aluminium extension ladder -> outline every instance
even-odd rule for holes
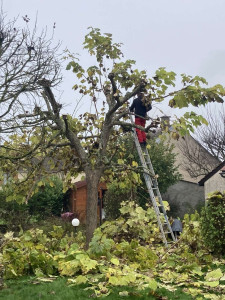
[[[167,215],[158,186],[157,178],[156,177],[151,161],[148,151],[146,147],[142,148],[141,147],[136,133],[136,129],[134,128],[133,127],[133,132],[135,144],[137,149],[138,153],[143,169],[143,174],[148,191],[154,210],[156,214],[158,224],[161,234],[163,242],[164,243],[166,247],[168,247],[167,234],[171,233],[170,234],[175,243],[176,239],[174,235],[168,219]],[[161,217],[163,213],[164,219],[164,224],[161,220]],[[133,123],[133,120],[131,115],[130,114],[131,123]],[[157,204],[157,200],[158,198],[158,202]]]

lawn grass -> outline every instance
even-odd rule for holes
[[[66,285],[67,279],[63,278],[58,278],[52,282],[44,283],[33,284],[32,282],[38,282],[33,278],[23,278],[16,280],[9,280],[5,282],[7,288],[0,291],[0,299],[9,300],[46,300],[44,299],[53,300],[84,300],[88,299],[95,298],[94,292],[90,290],[84,290],[85,286],[72,286],[70,287]],[[170,292],[164,289],[157,289],[157,292],[151,292],[150,290],[138,291],[137,289],[130,287],[118,287],[120,288],[112,287],[112,293],[104,298],[108,300],[127,299],[131,300],[138,299],[155,300],[153,299],[184,300],[188,300],[193,299],[191,296],[184,293],[179,289],[175,292]],[[128,291],[129,295],[125,297],[120,296],[118,293],[122,291]]]

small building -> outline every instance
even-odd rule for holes
[[[225,160],[205,176],[198,182],[199,184],[199,186],[204,186],[204,189],[205,199],[207,198],[208,194],[213,192],[216,191],[224,192],[225,190]]]
[[[87,184],[85,180],[81,181],[75,182],[76,189],[70,190],[69,202],[69,206],[70,212],[73,212],[75,216],[79,219],[81,223],[85,223],[86,219],[86,213],[87,193]],[[103,216],[103,214],[104,200],[103,200],[105,192],[106,192],[107,188],[105,183],[99,183],[98,190],[98,214],[100,224]]]

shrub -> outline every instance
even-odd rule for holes
[[[28,202],[29,212],[32,215],[36,215],[40,217],[41,218],[53,215],[58,216],[60,215],[63,205],[63,188],[62,181],[57,177],[52,177],[51,182],[51,184],[47,183],[43,180],[43,185],[36,194],[35,194],[30,198]]]
[[[51,177],[51,183],[44,182],[46,181],[42,179],[43,186],[40,187],[38,192],[31,197],[28,201],[28,204],[23,203],[19,203],[15,200],[7,201],[7,196],[12,187],[10,185],[6,188],[0,191],[0,232],[13,231],[19,231],[21,227],[25,230],[31,227],[29,226],[36,223],[40,224],[40,220],[49,219],[53,216],[60,216],[61,211],[63,207],[68,196],[67,194],[63,194],[62,187],[62,181],[57,177]]]
[[[216,254],[220,254],[225,255],[225,193],[217,192],[212,193],[207,199],[206,206],[202,209],[201,214],[201,229],[205,244],[209,247],[212,252]]]
[[[118,187],[116,184],[112,183],[108,186],[108,189],[104,197],[104,208],[106,213],[107,219],[108,220],[113,220],[117,218],[121,215],[120,209],[121,207],[121,203],[127,199],[131,199],[131,194],[132,194],[130,189],[118,189]]]
[[[20,228],[21,224],[24,228],[26,226],[23,226],[24,225],[28,223],[30,218],[29,216],[28,209],[27,205],[23,204],[19,204],[15,201],[11,201],[7,202],[6,199],[6,193],[3,189],[0,192],[0,232],[5,232],[8,230],[16,231],[20,230]]]

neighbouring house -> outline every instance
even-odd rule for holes
[[[200,184],[198,185],[204,188],[205,199],[206,197],[207,199],[208,194],[213,192],[216,191],[224,192],[225,190],[225,161],[221,163],[205,176],[198,182]]]
[[[87,188],[87,184],[85,180],[81,180],[83,181],[79,181],[75,182],[75,189],[71,189],[69,195],[70,193],[69,200],[69,208],[70,212],[73,212],[75,216],[79,219],[81,223],[85,223],[86,219],[86,208]],[[98,216],[99,222],[100,224],[104,216],[103,217],[104,212],[103,208],[104,206],[104,202],[103,200],[105,191],[107,190],[106,184],[104,183],[99,183],[98,190],[98,200],[99,198],[98,205]]]
[[[169,202],[171,210],[168,214],[174,217],[178,217],[183,218],[184,214],[188,213],[192,213],[196,210],[198,210],[204,205],[205,201],[204,186],[197,184],[202,178],[216,167],[220,163],[219,160],[214,157],[202,146],[191,136],[185,136],[185,138],[180,138],[177,140],[173,140],[171,139],[168,141],[174,145],[174,151],[177,155],[176,160],[176,164],[180,173],[182,176],[182,180],[168,188],[167,192],[162,195],[163,200],[165,200]]]

